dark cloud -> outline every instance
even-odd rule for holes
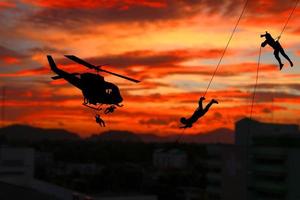
[[[214,118],[217,120],[221,120],[223,117],[223,115],[219,112],[214,112]]]
[[[0,9],[13,8],[17,5],[16,4],[11,2],[5,1],[1,1],[0,4]]]
[[[108,66],[104,66],[103,68],[132,76],[144,80],[153,77],[161,77],[172,74],[198,74],[211,75],[212,68],[205,66],[206,67],[201,66],[196,69],[192,67],[187,67],[180,65],[183,62],[193,59],[212,59],[220,56],[222,49],[178,49],[180,50],[164,51],[153,51],[147,50],[126,52],[121,54],[109,55],[87,58],[81,58],[92,64],[97,65],[108,64]],[[20,77],[41,75],[51,73],[47,64],[46,66],[28,69],[20,69],[22,70],[1,74],[2,77]],[[59,65],[66,65],[63,67],[66,71],[73,72],[80,72],[85,71],[85,68],[79,65],[74,65],[75,63],[65,58],[61,59],[57,59],[56,62]],[[29,50],[29,54],[40,53],[46,54],[59,53],[59,50],[47,47],[42,47],[40,48],[33,48]],[[222,73],[223,76],[232,75],[232,72],[227,71]],[[142,70],[135,70],[135,66],[143,66]],[[153,87],[148,84],[144,86],[147,88],[149,87]],[[229,51],[228,54],[235,54]],[[160,86],[166,86],[165,84]]]
[[[258,83],[257,88],[263,90],[276,89],[278,91],[280,89],[290,89],[300,91],[300,84],[296,83],[291,83],[285,84],[281,83],[279,84],[273,83],[275,84],[267,83],[261,83],[263,84],[259,84]],[[254,85],[248,85],[246,86],[244,87],[246,88],[254,88]]]
[[[81,58],[94,65],[99,65],[108,64],[102,68],[126,75],[135,77],[137,79],[145,81],[146,79],[155,78],[162,78],[169,75],[179,74],[182,75],[200,75],[211,76],[215,68],[215,65],[201,65],[200,61],[198,66],[185,66],[184,62],[196,59],[210,59],[219,58],[222,51],[221,49],[178,49],[180,50],[162,51],[156,51],[146,50],[126,52],[120,54],[97,56],[99,57]],[[237,64],[223,65],[218,71],[216,75],[225,77],[234,76],[238,76],[245,73],[256,73],[257,63],[239,63]],[[85,68],[79,65],[74,65],[74,62],[64,58],[56,60],[57,64],[63,64],[65,69],[70,72],[82,72]],[[260,71],[268,72],[274,70],[274,65],[264,64],[266,65],[261,65]],[[230,51],[226,54],[233,55],[237,53],[233,51]]]
[[[160,125],[165,126],[163,125],[168,125],[171,121],[164,118],[163,119],[153,118],[149,118],[151,119],[144,120],[140,120],[139,123],[143,125]]]
[[[42,53],[46,55],[49,54],[65,54],[68,52],[63,50],[62,50],[48,46],[43,46],[41,47],[34,47],[29,49],[28,51],[31,53]]]
[[[4,46],[1,46],[0,44],[0,67],[3,66],[11,65],[12,64],[16,64],[20,62],[20,60],[26,58],[27,56],[23,54],[19,53]]]
[[[273,111],[269,108],[265,108],[261,110],[263,111],[261,112],[268,114],[272,113]]]
[[[100,25],[110,23],[121,23],[136,22],[140,23],[171,20],[190,18],[200,13],[205,13],[208,15],[218,13],[222,15],[233,15],[240,7],[240,0],[213,0],[215,1],[207,0],[180,0],[176,1],[170,0],[166,0],[166,6],[162,7],[158,7],[135,5],[134,4],[129,6],[125,9],[121,9],[114,7],[108,7],[82,8],[71,6],[70,8],[64,7],[55,8],[52,6],[43,8],[40,10],[27,17],[26,22],[45,27],[52,26],[66,29],[68,27],[74,30],[80,30],[83,26],[99,24]]]
[[[255,101],[256,102],[271,102],[275,99],[292,99],[296,99],[300,98],[300,96],[298,95],[292,94],[285,92],[256,92]]]
[[[92,58],[86,58],[89,62],[98,64],[109,63],[110,65],[118,67],[119,66],[125,67],[141,65],[146,66],[158,67],[164,65],[174,65],[184,61],[197,58],[207,59],[218,58],[223,50],[219,49],[188,49],[184,50],[180,49],[181,50],[163,51],[159,52],[150,50],[126,52],[122,54],[114,55],[106,55],[98,57]],[[228,52],[229,54],[232,53]]]
[[[29,103],[36,104],[36,102],[39,102],[42,106],[42,103],[48,104],[58,102],[75,100],[79,100],[79,104],[82,96],[80,89],[76,94],[70,95],[66,95],[60,94],[56,91],[62,87],[60,86],[55,86],[51,85],[50,88],[48,85],[48,88],[44,88],[45,85],[29,84],[21,86],[6,85],[6,98],[7,102],[13,102],[15,101],[22,104],[23,103]]]
[[[1,46],[0,44],[0,57],[9,56],[16,57],[20,58],[25,56],[15,51],[4,46]]]
[[[44,27],[52,26],[65,29],[67,28],[71,31],[75,30],[79,32],[83,27],[97,24],[100,25],[111,23],[122,23],[135,22],[140,23],[165,21],[191,18],[200,13],[209,15],[216,14],[228,17],[234,17],[240,13],[245,1],[241,0],[179,0],[175,1],[171,0],[161,1],[165,6],[147,6],[147,4],[134,3],[132,2],[128,5],[126,5],[126,9],[118,4],[114,5],[108,6],[103,3],[99,6],[93,4],[87,7],[81,7],[82,2],[78,2],[76,7],[76,1],[68,6],[68,2],[63,6],[55,7],[55,3],[47,2],[49,5],[40,9],[40,10],[30,14],[25,20],[28,23]],[[286,14],[286,11],[290,9],[294,6],[294,0],[275,0],[271,1],[267,0],[258,0],[256,1],[249,1],[245,14],[248,16],[249,20],[254,16],[276,15],[277,16]]]
[[[252,15],[256,15],[260,14],[269,15],[269,14],[273,15],[285,13],[286,15],[286,11],[291,9],[295,6],[296,2],[297,1],[291,0],[259,0],[253,1],[249,0],[248,7],[249,10],[252,11],[257,11],[250,14]]]

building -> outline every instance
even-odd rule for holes
[[[101,171],[103,167],[101,167],[94,163],[70,163],[65,165],[64,174],[67,174],[78,173],[82,175],[94,175],[100,172],[102,172]]]
[[[54,163],[54,158],[53,153],[46,152],[36,151],[35,152],[35,165],[42,166],[52,166]]]
[[[207,148],[208,157],[206,162],[207,164],[207,186],[206,190],[208,195],[208,199],[214,199],[227,200],[236,199],[255,200],[259,199],[270,200],[282,199],[289,200],[296,200],[300,199],[300,190],[298,189],[300,184],[300,175],[299,171],[300,165],[300,133],[297,125],[289,124],[278,124],[264,123],[245,118],[236,123],[235,138],[236,140],[234,145],[209,145]]]
[[[216,200],[221,199],[244,199],[246,190],[246,172],[244,154],[244,149],[239,147],[240,146],[225,144],[214,144],[207,147],[207,154],[208,154],[206,163],[207,171],[206,177],[207,181],[207,185],[206,192],[207,190],[208,199]]]
[[[157,149],[153,154],[153,166],[162,169],[182,169],[186,167],[187,163],[187,155],[185,152],[178,149]]]
[[[300,199],[300,192],[299,188],[300,182],[300,171],[299,173],[300,165],[300,138],[298,134],[292,134],[276,135],[272,136],[268,135],[262,135],[254,137],[252,146],[249,152],[249,183],[248,196],[252,199],[280,199],[293,200]]]
[[[1,146],[0,149],[0,185],[4,185],[0,188],[7,188],[7,190],[1,189],[0,194],[1,194],[0,199],[4,199],[4,197],[8,200],[19,200],[22,193],[24,199],[29,199],[36,200],[42,199],[65,200],[72,200],[74,192],[65,188],[46,182],[38,180],[34,178],[34,166],[35,154],[34,149],[28,148],[17,148],[13,147]]]
[[[0,181],[12,183],[19,183],[20,185],[24,185],[31,181],[33,179],[34,171],[34,150],[29,148],[17,148],[5,147],[1,147],[0,150]]]
[[[244,118],[236,122],[235,127],[235,144],[244,146],[245,145],[251,145],[252,138],[256,136],[263,135],[261,134],[272,136],[279,135],[292,134],[297,135],[297,133],[300,137],[298,125],[292,124],[280,124],[268,123],[264,123],[254,120],[252,120],[248,118]]]

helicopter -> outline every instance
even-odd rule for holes
[[[87,107],[98,111],[102,109],[102,105],[110,105],[105,109],[105,114],[111,113],[118,107],[122,107],[122,103],[123,99],[120,93],[118,86],[112,83],[105,81],[103,76],[99,75],[99,72],[103,72],[128,80],[137,83],[141,81],[129,77],[118,74],[102,69],[101,67],[106,65],[95,66],[73,55],[65,55],[65,57],[69,59],[90,69],[94,69],[97,73],[69,73],[58,68],[55,63],[51,55],[47,55],[48,62],[52,71],[58,75],[51,77],[54,81],[55,80],[63,78],[71,84],[81,90],[83,95],[83,101],[82,105]]]

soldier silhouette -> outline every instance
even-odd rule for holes
[[[196,109],[191,117],[187,119],[184,117],[183,116],[180,120],[180,122],[185,125],[180,127],[181,128],[191,128],[194,123],[201,117],[207,113],[209,109],[212,105],[213,104],[219,104],[217,103],[219,102],[214,99],[211,100],[210,103],[209,102],[203,110],[203,102],[205,99],[205,97],[201,97],[198,103],[199,107]]]
[[[265,37],[266,40],[265,41],[261,43],[261,47],[265,47],[267,44],[273,48],[274,50],[274,55],[277,60],[279,63],[280,70],[281,70],[284,64],[281,61],[280,56],[279,58],[279,53],[286,58],[289,62],[291,67],[293,67],[293,63],[290,59],[285,53],[283,48],[279,42],[280,37],[277,38],[279,39],[275,41],[271,35],[271,34],[266,31],[266,33],[261,35],[261,37]]]
[[[99,114],[96,114],[95,117],[96,123],[98,123],[101,127],[105,127],[105,123],[104,120],[101,119]]]

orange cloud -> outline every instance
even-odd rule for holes
[[[69,0],[54,1],[48,0],[22,0],[27,3],[31,3],[35,5],[43,7],[60,8],[111,8],[115,7],[116,8],[125,9],[130,6],[144,6],[148,7],[157,8],[165,7],[166,5],[166,1],[164,0],[139,0],[141,1],[127,0],[120,1],[118,0],[112,0],[108,1],[104,0],[87,0],[83,1]]]
[[[177,93],[145,95],[131,95],[126,93],[123,95],[124,99],[124,107],[118,109],[111,115],[103,116],[109,127],[146,133],[151,132],[163,135],[174,133],[180,133],[179,124],[179,118],[183,116],[187,116],[191,115],[197,106],[197,102],[202,93],[196,92],[188,92],[184,93]],[[12,91],[8,91],[8,97],[16,99],[14,100],[7,99],[6,110],[16,109],[21,110],[24,114],[15,116],[14,120],[28,122],[35,121],[44,127],[57,127],[59,122],[64,125],[63,127],[75,132],[79,131],[83,135],[88,135],[100,131],[94,121],[93,111],[81,106],[82,99],[79,93],[75,96],[64,96],[63,92],[60,95],[56,92],[59,87],[56,87],[51,90],[42,91],[47,88],[42,88],[30,92],[21,90]],[[212,98],[217,98],[219,101],[219,105],[215,105],[205,116],[196,123],[194,129],[187,130],[186,134],[198,133],[200,128],[202,132],[210,131],[221,127],[225,127],[233,129],[234,121],[243,117],[249,115],[251,93],[235,89],[217,90],[209,92],[205,104]],[[259,117],[267,120],[271,112],[286,110],[286,108],[281,106],[272,106],[270,100],[262,102],[256,99],[253,111],[253,117]],[[299,103],[299,97],[280,95],[282,98],[274,101],[279,102]],[[84,123],[85,127],[75,125],[74,121],[78,121],[79,125]],[[256,98],[261,98],[263,94],[258,92]],[[143,102],[137,105],[136,102]],[[39,111],[34,111],[36,107]]]
[[[16,64],[20,63],[20,60],[19,59],[15,57],[5,56],[6,57],[2,57],[2,59],[5,63],[10,64]]]
[[[299,104],[300,104],[300,97],[288,98],[283,98],[285,97],[281,98],[276,98],[275,97],[274,102],[286,103]]]
[[[16,7],[16,4],[11,2],[4,1],[0,1],[0,9],[7,8],[12,8]]]
[[[42,68],[38,68],[26,70],[21,70],[17,72],[13,73],[4,73],[0,74],[0,77],[19,77],[34,76],[46,74],[49,74],[50,73],[50,69],[48,68],[40,67]]]

